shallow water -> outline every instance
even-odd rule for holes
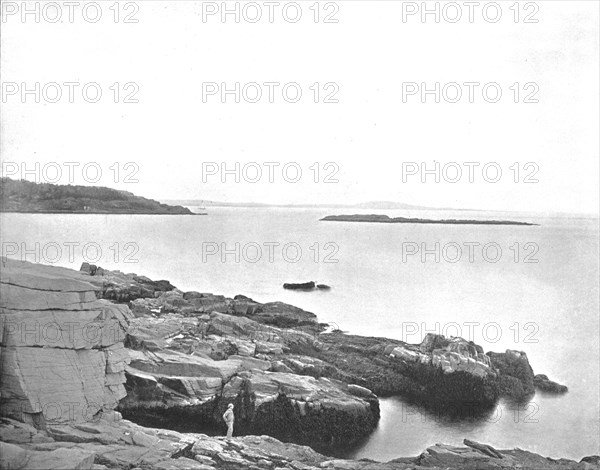
[[[21,257],[24,248],[34,251],[39,242],[38,260],[78,269],[82,261],[92,261],[106,268],[142,274],[154,279],[167,279],[180,288],[229,295],[243,294],[262,302],[280,300],[315,312],[321,321],[333,322],[343,330],[359,334],[390,337],[416,343],[429,331],[462,336],[475,341],[486,350],[503,351],[508,348],[526,351],[534,371],[569,386],[569,393],[560,397],[537,394],[527,403],[512,404],[502,401],[491,416],[450,419],[397,398],[381,399],[382,418],[378,428],[361,446],[348,452],[353,457],[387,460],[400,456],[415,455],[436,442],[459,444],[467,437],[502,448],[521,447],[553,457],[579,458],[600,452],[598,440],[599,424],[598,218],[545,218],[501,213],[397,211],[351,211],[386,213],[391,216],[451,217],[526,220],[541,224],[533,227],[522,226],[370,224],[318,221],[324,215],[348,212],[335,209],[210,208],[208,216],[57,215],[1,214],[3,250],[18,249],[14,257]],[[282,283],[313,280],[333,286],[330,291],[301,292],[282,290]],[[103,250],[99,261],[91,244],[85,258],[81,246],[92,241]],[[423,261],[419,253],[411,256],[406,252],[417,247],[421,252],[423,242],[431,252]],[[70,260],[65,243],[78,243]],[[439,260],[435,260],[435,244],[440,243]],[[473,247],[473,261],[469,261],[468,244]],[[36,253],[29,253],[27,259],[34,262]],[[59,257],[53,243],[63,248]],[[231,251],[222,258],[222,247]],[[271,260],[267,247],[274,246]],[[456,247],[463,249],[459,260]]]

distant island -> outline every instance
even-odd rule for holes
[[[391,218],[387,215],[375,214],[355,214],[353,215],[329,215],[319,220],[324,221],[359,222],[380,223],[435,224],[473,225],[520,225],[529,226],[538,225],[533,223],[513,221],[485,220],[446,219],[441,219],[437,220],[433,219],[411,218],[397,217]]]
[[[103,187],[64,185],[45,183],[36,183],[25,180],[14,180],[4,177],[0,181],[0,212],[33,213],[75,213],[98,214],[149,214],[172,215],[195,215],[188,208],[164,204],[157,201],[137,196],[129,192]]]
[[[165,200],[161,201],[168,204],[174,204],[186,206],[219,207],[265,208],[270,208],[274,207],[278,208],[307,209],[322,209],[326,208],[333,209],[361,209],[384,210],[459,210],[470,211],[475,209],[456,209],[445,207],[429,207],[389,201],[372,201],[348,204],[332,203],[272,203],[250,202],[230,202],[207,200],[191,199]]]

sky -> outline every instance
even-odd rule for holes
[[[108,186],[155,199],[194,199],[275,203],[345,203],[386,200],[424,206],[539,212],[599,213],[599,3],[592,1],[501,2],[499,20],[493,5],[475,9],[471,20],[466,2],[426,2],[429,9],[440,8],[439,23],[433,14],[421,17],[421,2],[368,1],[306,2],[226,2],[229,9],[240,8],[239,23],[233,13],[221,18],[222,2],[148,1],[98,3],[90,8],[74,7],[70,18],[67,2],[24,2],[33,13],[22,16],[23,2],[2,2],[1,47],[2,117],[0,145],[3,175],[49,182]],[[222,88],[234,90],[239,82],[239,103],[234,92],[221,97]],[[422,88],[435,90],[437,82],[440,92],[421,95]],[[102,96],[94,103],[96,90],[101,89]],[[23,165],[34,173],[23,174]]]

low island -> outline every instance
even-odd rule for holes
[[[0,181],[0,212],[27,213],[114,214],[146,214],[169,215],[196,215],[185,207],[167,205],[154,200],[137,196],[129,192],[103,187],[68,185],[61,185],[46,183],[36,183],[25,180],[14,180],[4,177]]]
[[[537,224],[526,222],[496,220],[452,219],[434,219],[412,218],[398,217],[390,218],[389,216],[380,214],[355,214],[351,215],[329,215],[319,220],[324,221],[355,222],[380,223],[395,223],[418,224],[441,224],[464,225],[515,225],[532,226]]]

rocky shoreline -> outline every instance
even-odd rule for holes
[[[350,445],[370,434],[379,421],[379,396],[401,395],[436,404],[472,403],[491,408],[500,396],[522,397],[533,393],[536,387],[548,393],[564,393],[567,389],[542,375],[535,375],[524,352],[484,353],[481,347],[463,339],[429,335],[417,346],[392,339],[360,337],[327,330],[314,314],[280,302],[262,304],[240,295],[232,299],[209,293],[180,291],[168,282],[84,265],[80,271],[3,259],[0,279],[1,361],[0,412],[0,468],[287,468],[407,469],[412,468],[600,468],[597,456],[587,457],[580,462],[548,459],[522,450],[505,451],[466,440],[464,448],[437,444],[416,457],[382,463],[334,459],[303,445],[325,452],[335,445]],[[236,436],[232,442],[206,434],[221,432],[221,415],[228,403],[236,403]]]

